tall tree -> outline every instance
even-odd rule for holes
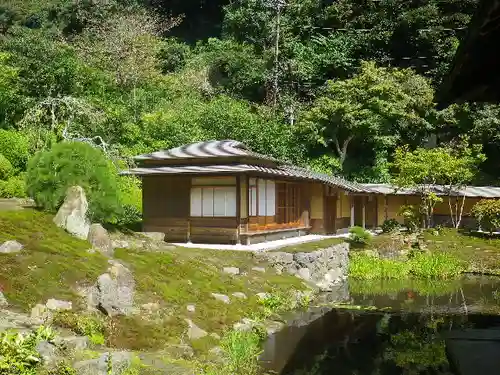
[[[341,165],[345,163],[350,146],[354,141],[361,144],[369,142],[382,149],[392,149],[401,141],[410,141],[417,142],[433,127],[427,119],[433,107],[433,90],[427,80],[408,69],[402,70],[377,67],[374,63],[363,63],[361,72],[349,80],[329,81],[321,96],[315,100],[310,109],[306,112],[300,125],[303,131],[310,137],[311,141],[321,145],[327,150],[332,150],[336,153]]]

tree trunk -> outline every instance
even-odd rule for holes
[[[345,161],[347,154],[347,149],[350,142],[353,138],[353,136],[349,136],[343,143],[341,148],[337,137],[334,138],[334,142],[336,150],[339,156],[339,160],[342,168]]]
[[[458,229],[461,223],[463,212],[463,210],[465,202],[465,191],[463,197],[462,195],[462,200],[459,214],[457,218],[456,227],[456,229]]]

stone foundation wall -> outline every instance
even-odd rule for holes
[[[297,276],[316,285],[322,291],[331,291],[336,286],[344,283],[348,276],[349,262],[349,243],[343,243],[312,252],[301,252],[297,253],[275,252],[257,253],[255,256],[267,262],[279,273],[286,272]]]

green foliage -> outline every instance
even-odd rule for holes
[[[421,220],[419,207],[412,205],[402,205],[399,210],[398,215],[403,217],[404,223],[408,231],[412,232],[416,232],[420,228],[420,224]]]
[[[417,277],[423,278],[436,279],[448,279],[459,275],[465,271],[464,263],[455,256],[448,253],[436,252],[431,255],[424,253],[417,253],[410,259],[411,274]]]
[[[0,197],[5,198],[24,198],[27,196],[26,191],[25,173],[15,176],[10,177],[6,180],[0,180]]]
[[[375,256],[360,254],[353,254],[351,258],[349,274],[353,279],[401,279],[413,276],[418,278],[437,279],[447,279],[455,277],[465,271],[464,262],[452,254],[439,253],[423,253],[414,255],[409,261],[382,259]]]
[[[358,75],[346,80],[329,81],[322,95],[316,99],[309,111],[305,115],[301,127],[312,143],[316,143],[336,153],[342,166],[348,155],[348,149],[351,143],[355,141],[359,144],[369,144],[376,147],[387,148],[395,147],[402,139],[414,139],[420,141],[421,136],[431,128],[426,116],[432,107],[433,91],[429,83],[424,78],[417,75],[412,70],[400,70],[377,67],[374,63],[363,63],[361,71]]]
[[[96,315],[86,315],[69,312],[60,312],[54,316],[53,324],[62,327],[70,329],[78,335],[88,336],[91,343],[95,345],[103,345],[105,342],[105,325],[102,319]]]
[[[349,276],[355,279],[365,279],[369,280],[376,279],[398,279],[407,278],[410,273],[409,263],[396,260],[385,259],[381,259],[375,256],[360,254],[353,254],[350,259]]]
[[[292,306],[292,301],[291,297],[289,293],[284,293],[276,290],[269,293],[266,297],[259,300],[260,304],[264,307],[264,316],[269,316],[273,314],[289,310],[291,310]]]
[[[12,175],[13,171],[13,169],[12,165],[8,159],[2,154],[0,152],[0,180],[3,180],[8,178]]]
[[[89,204],[90,216],[96,220],[110,220],[118,212],[117,179],[109,162],[101,151],[85,143],[79,142],[66,142],[55,145],[51,150],[37,153],[29,163],[27,175],[27,191],[39,206],[49,211],[55,211],[63,202],[67,189],[72,186],[79,185],[85,190]]]
[[[434,190],[434,185],[440,184],[445,186],[445,193],[452,195],[456,190],[464,187],[472,181],[478,170],[478,166],[485,158],[481,151],[481,146],[475,145],[469,146],[467,137],[462,137],[457,144],[434,148],[421,148],[411,151],[408,146],[398,147],[395,152],[393,165],[397,173],[394,179],[395,186],[406,188],[413,188],[421,197],[421,208],[426,217],[426,225],[430,226],[434,207],[436,203],[441,202],[442,198],[437,196]],[[455,209],[450,205],[450,213],[453,223],[458,227],[461,217],[461,212],[456,204]]]
[[[6,53],[0,51],[0,127],[5,124],[15,119],[16,112],[18,111],[16,99],[19,99],[18,93],[20,88],[19,85],[18,69],[9,63],[10,58],[10,54]],[[3,150],[1,146],[0,150]]]
[[[370,232],[361,227],[355,226],[349,229],[349,239],[350,243],[356,246],[362,246],[370,244],[372,240],[372,236]]]
[[[55,368],[49,369],[47,375],[77,375],[77,373],[75,369],[69,364],[63,361],[57,364]]]
[[[23,133],[16,131],[10,130],[0,129],[0,146],[1,154],[10,162],[17,172],[25,170],[26,166],[29,156],[29,146],[27,137]]]
[[[497,230],[500,226],[500,201],[496,199],[483,199],[476,203],[472,208],[471,213],[477,220],[481,228],[482,229],[488,231],[491,235],[493,231]]]
[[[44,98],[48,96],[58,96],[74,94],[80,92],[85,78],[81,73],[81,63],[77,58],[73,48],[61,38],[59,32],[52,29],[36,29],[16,26],[11,29],[9,35],[4,41],[3,48],[11,54],[11,62],[19,69],[19,79],[20,93],[26,96],[34,98]],[[20,106],[22,110],[26,108],[21,101]]]
[[[41,341],[50,341],[55,337],[54,333],[50,327],[41,326],[37,330],[27,333],[23,333],[11,331],[7,331],[0,333],[0,373],[12,375],[37,375],[37,369],[42,363],[42,358],[35,348]]]
[[[398,221],[395,219],[388,219],[384,221],[381,227],[383,233],[388,233],[397,231],[400,229],[400,225]]]
[[[117,182],[118,194],[118,199],[121,207],[118,213],[117,212],[112,222],[120,226],[125,226],[137,223],[142,220],[142,196],[141,183],[139,179],[133,176],[124,176],[119,178]]]
[[[257,332],[253,330],[245,331],[235,330],[231,330],[224,335],[219,345],[223,350],[223,354],[224,360],[223,364],[203,366],[201,374],[208,375],[256,375],[260,373],[261,368],[259,364],[259,356],[261,353],[260,342],[261,344],[261,338]]]
[[[237,93],[244,98],[256,101],[262,100],[264,92],[263,88],[266,77],[266,63],[262,58],[258,58],[254,47],[248,43],[240,44],[231,39],[223,40],[212,38],[207,41],[207,44],[199,47],[200,58],[206,61],[209,66],[208,76],[212,85],[221,87],[225,92],[232,93]]]

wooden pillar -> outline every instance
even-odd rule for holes
[[[384,195],[384,217],[385,219],[383,220],[388,220],[388,196],[386,195]]]
[[[366,198],[368,197],[363,196],[361,197],[362,203],[362,227],[365,228],[366,228]]]
[[[244,177],[242,176],[236,176],[236,226],[237,224],[236,233],[236,243],[241,245],[240,236],[241,214],[241,183],[240,179]]]
[[[351,203],[350,212],[350,227],[353,227],[355,225],[354,214],[355,210],[354,199],[355,198],[354,196],[350,196],[350,205]]]
[[[251,193],[250,184],[250,179],[248,175],[245,176],[246,180],[246,190],[247,188],[246,195],[247,218],[245,232],[247,232],[247,234],[249,230],[250,214],[250,191]]]

